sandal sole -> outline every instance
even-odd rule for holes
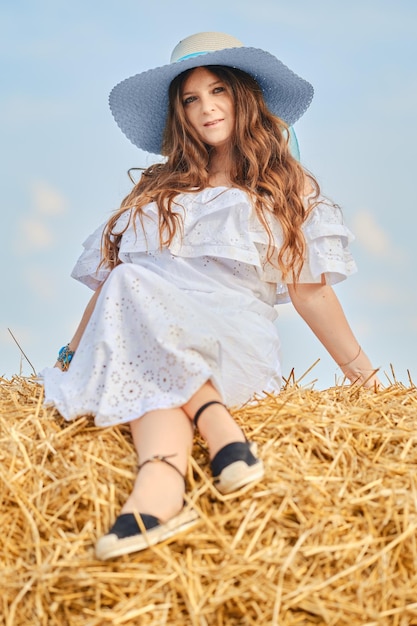
[[[225,468],[218,477],[214,480],[214,484],[218,491],[224,495],[234,492],[247,485],[258,481],[264,477],[264,465],[262,461],[258,461],[255,465],[249,466],[243,461],[236,461]]]
[[[186,531],[197,524],[199,520],[197,513],[192,510],[188,510],[182,512],[165,523],[157,526],[147,531],[143,534],[141,533],[120,539],[116,534],[108,534],[98,539],[95,548],[96,557],[100,560],[104,560],[144,550],[159,543]]]

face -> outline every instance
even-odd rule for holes
[[[234,103],[228,86],[214,74],[202,66],[193,70],[187,78],[183,85],[182,98],[185,115],[188,121],[203,142],[215,148],[219,148],[227,144],[233,133],[235,120]]]

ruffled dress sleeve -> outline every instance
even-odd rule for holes
[[[83,246],[84,250],[75,265],[71,273],[72,277],[94,290],[96,290],[109,274],[110,270],[102,267],[98,269],[101,259],[101,237],[106,223],[103,223],[84,241]]]
[[[345,224],[340,206],[330,204],[326,200],[322,200],[313,209],[303,227],[306,243],[306,255],[299,281],[301,283],[322,283],[332,285],[342,281],[357,271],[357,267],[349,247],[354,238],[353,234]],[[284,283],[280,282],[277,288],[277,303],[289,302],[288,288]]]

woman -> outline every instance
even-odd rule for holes
[[[371,363],[357,342],[330,284],[347,276],[356,269],[347,247],[350,234],[342,222],[340,210],[320,196],[319,186],[290,153],[289,128],[308,108],[313,94],[312,87],[266,51],[244,47],[236,38],[218,33],[198,33],[178,43],[169,65],[131,77],[115,87],[109,99],[113,114],[122,131],[140,148],[165,155],[165,161],[149,167],[115,214],[85,242],[85,249],[72,274],[96,291],[71,342],[61,350],[56,367],[44,371],[46,402],[54,404],[67,420],[90,412],[101,427],[129,421],[140,464],[134,487],[112,529],[97,542],[96,555],[103,559],[141,550],[195,524],[196,514],[183,504],[185,474],[196,424],[208,445],[215,484],[222,493],[230,493],[263,477],[263,464],[226,407],[241,404],[264,392],[279,392],[281,378],[275,304],[291,297],[292,303],[348,377],[369,386],[378,384]]]

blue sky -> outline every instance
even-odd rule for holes
[[[0,338],[0,375],[31,374],[6,329],[11,328],[37,370],[54,362],[58,348],[69,340],[91,292],[69,276],[86,236],[114,210],[131,187],[126,174],[128,167],[149,165],[155,159],[132,146],[115,125],[107,105],[108,92],[123,78],[169,61],[171,50],[181,38],[198,31],[213,30],[231,33],[248,45],[268,50],[315,86],[315,97],[309,110],[295,127],[300,144],[302,161],[317,177],[325,193],[342,206],[347,223],[357,236],[352,248],[360,272],[335,288],[359,340],[379,368],[389,374],[392,363],[397,379],[407,383],[407,369],[417,381],[416,199],[415,180],[417,133],[417,4],[412,0],[354,0],[350,2],[319,0],[247,0],[177,1],[104,0],[97,2],[48,0],[0,1],[0,140],[2,216]],[[297,378],[318,358],[320,362],[303,382],[317,378],[316,389],[330,386],[341,373],[289,304],[279,309],[284,376],[294,367]]]

